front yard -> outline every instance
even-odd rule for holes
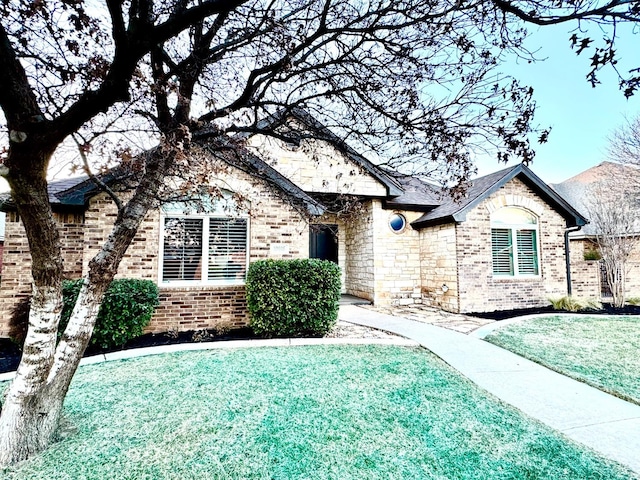
[[[554,370],[635,403],[640,404],[640,325],[640,317],[596,316],[580,316],[560,315],[528,319],[499,328],[487,336],[485,340],[546,366]]]
[[[623,468],[574,443],[489,396],[424,349],[393,346],[312,346],[308,347],[260,348],[187,352],[85,366],[80,368],[67,398],[68,431],[61,440],[42,455],[3,473],[3,478],[12,479],[254,479],[514,479],[627,479],[635,477]]]

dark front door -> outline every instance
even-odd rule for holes
[[[316,224],[310,226],[310,244],[309,257],[314,258],[331,261],[338,264],[338,226],[330,224]]]

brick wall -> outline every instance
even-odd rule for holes
[[[469,212],[465,221],[457,225],[457,249],[461,312],[485,312],[489,311],[536,307],[548,305],[548,297],[566,295],[566,266],[564,252],[564,232],[566,221],[516,177]],[[504,206],[518,206],[528,209],[538,217],[539,259],[540,275],[532,278],[497,277],[492,274],[492,266],[490,213]]]
[[[215,328],[221,330],[226,330],[246,326],[248,321],[245,291],[244,286],[236,286],[232,287],[210,287],[162,288],[160,292],[160,304],[145,332],[156,333],[170,331],[185,331]]]
[[[570,240],[570,247],[571,276],[572,284],[572,295],[581,298],[594,298],[599,299],[601,295],[600,275],[599,271],[600,267],[600,262],[596,260],[584,260],[585,247],[590,247],[590,242],[587,240]]]
[[[586,248],[592,250],[597,249],[593,240],[587,239],[575,239],[571,241],[571,268],[573,291],[573,295],[584,298],[600,298],[601,294],[600,262],[595,260],[584,260],[584,253]],[[628,270],[625,289],[625,293],[627,297],[640,297],[640,239],[633,249],[627,264]]]
[[[216,180],[220,182],[220,186],[242,194],[251,200],[249,227],[250,260],[269,258],[307,258],[309,249],[309,229],[305,218],[268,185],[242,172],[222,168]],[[226,328],[246,325],[248,321],[243,285],[177,287],[160,284],[161,304],[146,331],[152,332],[209,328]],[[116,208],[105,194],[99,194],[92,198],[84,215],[55,215],[60,225],[66,276],[76,278],[87,272],[89,261],[99,250],[111,231],[116,215]],[[31,286],[30,256],[24,231],[15,214],[8,214],[5,236],[5,262],[0,294],[0,335],[7,335],[10,311],[19,299],[29,294]],[[152,211],[145,219],[120,265],[118,277],[149,279],[158,282],[160,211]]]
[[[31,258],[28,244],[24,228],[16,212],[10,212],[6,214],[5,237],[5,246],[3,264],[2,280],[0,284],[0,336],[6,336],[8,332],[8,324],[13,308],[18,301],[31,293]],[[65,277],[70,278],[80,278],[82,271],[82,251],[84,243],[84,227],[82,214],[64,214],[54,213],[54,218],[59,226]]]

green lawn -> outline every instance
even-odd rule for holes
[[[70,389],[66,405],[69,420],[76,428],[41,456],[2,473],[8,479],[343,479],[634,479],[629,472],[568,440],[489,396],[423,349],[391,346],[312,346],[201,351],[148,357],[81,367]]]
[[[530,319],[508,325],[491,333],[485,340],[537,362],[566,375],[584,382],[640,405],[640,318],[611,316],[553,316]]]

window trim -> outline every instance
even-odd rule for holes
[[[491,220],[490,226],[491,236],[491,259],[492,275],[494,279],[531,278],[541,278],[540,240],[539,217],[528,209],[517,206],[509,205],[501,208],[517,209],[531,216],[535,219],[535,223],[498,223]],[[497,273],[494,269],[494,259],[493,248],[494,230],[508,230],[511,243],[510,247],[511,249],[510,258],[512,273]],[[533,274],[529,273],[520,273],[518,233],[524,231],[533,231],[535,238],[535,265],[537,273]],[[492,216],[501,210],[497,209]]]
[[[218,286],[226,286],[245,285],[246,281],[246,274],[248,270],[250,257],[250,217],[247,215],[236,215],[232,216],[213,213],[191,213],[183,214],[167,212],[162,212],[160,216],[158,255],[158,273],[157,278],[158,284],[161,288],[170,287]],[[168,218],[198,218],[203,219],[202,232],[202,248],[203,268],[201,268],[200,276],[200,280],[163,280],[164,256],[165,220]],[[210,224],[209,219],[224,219],[229,220],[238,219],[242,219],[246,220],[246,235],[245,274],[243,278],[239,279],[228,279],[208,280],[209,255],[204,253],[209,251],[209,236]]]

